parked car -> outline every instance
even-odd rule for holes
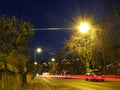
[[[86,81],[104,81],[105,79],[104,80],[104,75],[99,71],[93,71],[95,70],[88,72],[86,74]]]

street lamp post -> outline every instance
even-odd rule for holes
[[[37,48],[34,52],[34,64],[37,65],[36,55],[37,53],[41,53],[42,51],[42,49],[41,48]]]
[[[86,70],[87,72],[90,68],[90,63],[88,59],[92,59],[89,57],[88,56],[91,56],[87,54],[91,54],[87,52],[89,51],[86,50],[88,50],[87,46],[86,33],[88,33],[90,29],[90,27],[88,23],[83,23],[79,26],[79,30],[84,34],[84,57],[86,66]],[[87,56],[86,56],[86,55],[87,55]]]
[[[89,33],[87,32],[91,29],[89,24],[85,23],[83,23],[79,26],[79,30],[84,34],[85,37],[86,33]],[[90,53],[89,54],[91,54],[91,55],[88,56],[91,56],[91,57],[88,58],[91,60],[92,68],[94,68],[94,63],[92,59],[92,41],[92,36],[94,33],[92,32],[96,31],[100,31],[102,30],[94,29],[94,31],[91,31],[90,40],[90,47],[89,45],[90,49],[89,47]],[[101,48],[103,56],[103,62],[105,66],[105,60],[104,51],[102,45],[101,32],[100,33],[100,37],[99,35],[100,40],[100,44],[99,44]],[[86,37],[84,38],[85,40],[85,47],[84,54],[86,54],[87,54],[87,48],[88,50],[86,43],[87,45],[86,41]],[[87,58],[86,55],[84,56],[86,60],[87,62]]]

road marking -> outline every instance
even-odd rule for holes
[[[46,83],[43,79],[40,79],[40,82],[42,85],[44,87],[48,90],[52,90]]]

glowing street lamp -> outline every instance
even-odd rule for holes
[[[55,60],[55,58],[50,59],[54,62]]]
[[[37,65],[37,61],[35,61],[34,64]]]
[[[84,33],[88,32],[90,29],[90,27],[88,23],[83,23],[79,26],[79,30]]]
[[[36,51],[38,53],[42,52],[42,49],[41,48],[37,48]]]

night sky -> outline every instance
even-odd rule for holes
[[[77,17],[82,16],[90,16],[95,15],[95,18],[98,14],[99,16],[97,5],[97,1],[99,0],[4,0],[0,1],[0,15],[15,16],[26,21],[30,22],[34,27],[35,28],[71,28],[72,24],[74,24],[76,20]],[[52,50],[57,50],[63,47],[63,42],[69,38],[71,32],[70,30],[66,30],[60,29],[62,30],[55,30],[57,31],[51,30],[52,31],[44,30],[36,30],[35,33],[34,37],[33,37],[31,42],[30,45],[32,48],[33,49],[40,47],[45,51],[49,50],[50,51],[46,53],[54,52]],[[45,57],[46,52],[45,54],[41,56],[44,57]],[[50,50],[51,49],[51,52]]]

